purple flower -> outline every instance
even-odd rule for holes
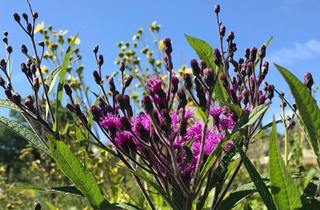
[[[213,104],[210,108],[210,112],[209,112],[212,117],[215,118],[220,116],[220,114],[226,111],[226,107],[225,106],[222,108],[218,107],[214,107]]]
[[[121,125],[119,117],[112,115],[114,114],[109,113],[102,119],[102,123],[101,121],[100,125],[106,128],[107,126],[108,128],[113,126],[115,127],[119,127]]]
[[[146,82],[146,83],[148,87],[151,91],[152,93],[156,93],[161,87],[162,86],[162,82],[161,80],[157,80],[154,76],[155,75],[150,75],[149,79]]]
[[[119,145],[131,143],[133,140],[133,138],[131,134],[129,133],[131,132],[125,131],[121,131],[117,132],[115,139],[115,142]]]

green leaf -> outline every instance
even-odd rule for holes
[[[319,144],[320,136],[320,110],[312,96],[306,88],[294,75],[284,68],[275,64],[276,67],[282,75],[288,84],[290,88],[292,94],[295,100],[299,113],[297,116],[299,123],[303,129],[305,133],[309,143],[313,150],[317,158],[318,167],[320,164],[320,148]]]
[[[256,59],[255,62],[255,68],[256,68],[260,61],[260,57],[258,56],[260,52],[260,48],[257,53]],[[268,41],[263,44],[267,47],[268,47],[269,43],[272,41],[273,37],[272,35],[268,40]]]
[[[258,191],[265,204],[269,210],[277,210],[277,209],[274,203],[271,195],[266,185],[263,181],[261,177],[253,165],[250,160],[247,156],[243,151],[241,147],[236,143],[235,144],[239,152],[245,166],[248,172]]]
[[[267,110],[269,106],[262,104],[250,111],[244,115],[243,115],[239,121],[236,125],[233,131],[234,132],[236,132],[241,129],[245,127],[253,124],[256,123],[256,122],[263,113]]]
[[[84,197],[84,195],[74,186],[54,187],[56,188],[45,189],[41,188],[36,185],[25,185],[27,186],[23,186],[12,189],[13,190],[35,190],[49,192],[55,192],[60,193],[71,194]]]
[[[23,112],[22,110],[11,101],[2,99],[0,99],[0,107],[8,108],[14,110],[18,112]]]
[[[28,141],[41,150],[49,156],[51,157],[50,151],[49,150],[45,143],[40,140],[34,133],[27,128],[25,126],[21,125],[15,121],[8,119],[2,116],[0,116],[0,123],[2,123],[6,126],[12,130],[20,136]]]
[[[90,204],[94,209],[98,209],[104,205],[109,205],[109,202],[105,200],[98,186],[98,185],[93,176],[89,173],[75,156],[64,142],[55,140],[50,134],[46,133],[46,135],[50,142],[50,150],[54,159],[61,170],[73,183],[77,188],[77,189],[81,191],[88,200]]]
[[[204,164],[203,168],[201,170],[199,175],[196,179],[196,190],[199,186],[201,181],[206,175],[209,170],[212,166],[212,165],[218,156],[222,151],[226,144],[231,141],[235,137],[236,133],[234,133],[222,139],[216,146],[213,151],[209,156]]]
[[[176,209],[175,206],[175,204],[169,199],[168,199],[164,190],[158,184],[147,177],[137,172],[125,167],[119,165],[119,167],[127,171],[140,178],[146,182],[158,191],[156,192],[159,193],[167,203],[168,204],[174,209]]]
[[[216,66],[213,60],[213,51],[210,45],[206,42],[200,39],[195,38],[187,35],[185,35],[186,38],[191,47],[192,47],[198,56],[200,60],[205,60],[208,68],[216,69]],[[219,101],[222,99],[222,100],[227,101],[229,100],[227,96],[227,94],[222,85],[222,83],[220,79],[219,78],[215,86],[214,91],[215,98]],[[222,72],[224,71],[220,71],[220,74],[224,73]]]
[[[278,209],[284,210],[289,209],[287,210],[292,210],[298,208],[302,206],[299,195],[299,192],[294,181],[291,177],[286,167],[283,159],[279,150],[277,143],[277,137],[276,124],[274,120],[272,131],[270,135],[269,156],[269,166],[270,176],[271,190],[273,197]]]
[[[142,210],[142,209],[132,204],[126,203],[114,203],[112,204],[107,207],[105,207],[98,210],[118,210],[122,209],[131,210]]]
[[[252,210],[251,205],[250,207],[248,200],[245,204],[243,209],[246,210]]]
[[[317,176],[312,177],[312,178],[306,187],[303,193],[300,198],[302,202],[303,206],[304,206],[312,202],[312,200],[314,200],[317,193],[317,190],[319,182],[319,174],[315,175]]]
[[[52,71],[51,71],[45,79],[45,82],[44,82],[47,89],[48,95],[50,95],[50,94],[53,90],[56,80],[58,76],[61,71],[61,65],[59,65]]]
[[[253,135],[253,139],[252,139],[251,143],[253,143],[266,131],[271,127],[272,127],[273,123],[274,122],[271,122],[269,123],[261,128],[262,129],[257,130]],[[277,119],[276,124],[281,123],[282,123],[282,120],[278,120]]]
[[[218,209],[221,210],[226,210],[231,209],[239,202],[243,199],[248,197],[258,192],[257,188],[255,186],[254,182],[250,181],[251,182],[246,183],[239,187],[235,190],[230,193],[229,196],[222,201],[221,204]],[[261,177],[263,181],[268,188],[270,187],[270,182],[268,178],[268,174],[263,174],[265,175],[261,175]]]
[[[82,141],[87,139],[85,135],[84,135],[80,129],[80,127],[79,129],[76,125],[76,138],[78,141]]]
[[[57,97],[56,101],[57,103],[55,111],[55,122],[53,127],[53,131],[57,131],[59,124],[59,114],[62,106],[61,101],[62,103],[63,90],[65,82],[65,78],[67,70],[68,65],[69,63],[70,57],[72,50],[74,44],[78,36],[80,31],[76,34],[76,35],[71,42],[69,47],[68,48],[64,57],[63,64],[62,62],[60,77],[57,92]]]
[[[233,104],[230,103],[222,100],[219,101],[223,104],[229,109],[233,111],[234,111],[238,118],[242,118],[241,117],[243,113],[243,111],[241,107],[237,105]]]
[[[196,107],[195,110],[195,114],[199,117],[206,123],[208,122],[208,118],[205,113],[200,107]]]
[[[191,150],[188,146],[183,146],[185,147],[181,147],[185,150],[186,154],[186,160],[185,158],[184,162],[182,166],[182,170],[183,169],[188,166],[189,166],[192,161],[193,157],[193,154]]]
[[[32,61],[35,66],[39,66],[37,64],[37,61],[31,56],[27,54],[25,55]]]

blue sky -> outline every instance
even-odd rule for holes
[[[189,0],[181,1],[165,0],[161,1],[139,0],[108,1],[100,0],[89,1],[81,0],[58,0],[52,1],[30,0],[34,11],[39,13],[38,22],[44,21],[46,26],[52,25],[56,31],[69,29],[68,36],[74,36],[80,28],[81,30],[79,37],[81,41],[80,47],[85,69],[86,83],[96,90],[92,76],[92,71],[97,69],[92,50],[97,43],[100,47],[99,53],[104,54],[105,62],[102,72],[109,74],[118,68],[114,63],[119,49],[115,43],[119,41],[130,41],[138,28],[143,27],[147,35],[147,25],[155,21],[161,25],[161,38],[170,37],[173,45],[173,61],[176,69],[181,62],[180,54],[182,50],[185,57],[181,60],[189,67],[189,61],[197,57],[185,39],[184,34],[205,40],[214,48],[219,46],[217,29],[214,8],[215,4],[221,4],[220,20],[226,27],[227,32],[231,30],[235,33],[235,40],[238,50],[235,55],[236,59],[243,57],[245,47],[259,47],[273,35],[274,37],[267,50],[267,60],[270,64],[274,62],[292,71],[298,78],[303,79],[303,75],[306,71],[311,72],[317,85],[319,75],[318,64],[320,60],[320,32],[319,28],[320,12],[320,2],[316,0],[304,1],[300,0],[240,1],[233,0],[227,1],[193,1]],[[23,42],[31,49],[28,38],[14,20],[12,15],[16,12],[21,15],[24,11],[28,14],[28,7],[25,0],[4,1],[0,0],[1,16],[0,32],[9,31],[9,42],[13,47],[14,68],[12,74],[16,77],[12,81],[23,85],[18,86],[14,84],[17,91],[24,95],[28,94],[22,80],[23,76],[20,72],[19,62],[25,62],[26,58],[20,51],[20,46]],[[275,68],[271,65],[266,80],[288,95],[289,89]],[[280,111],[279,100],[275,100],[274,105],[270,108],[268,117],[272,120],[272,114]],[[0,43],[0,57],[5,58],[5,48]],[[5,98],[4,93],[0,93],[0,98]],[[319,93],[315,98],[320,101]],[[2,108],[0,113],[5,112]]]

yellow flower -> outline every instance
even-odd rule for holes
[[[38,32],[44,28],[44,23],[42,20],[41,25],[39,22],[37,25],[34,31],[34,34]]]
[[[0,171],[5,171],[5,167],[3,166],[1,166],[0,169]]]
[[[159,40],[159,48],[162,49],[164,48],[163,41],[162,39],[160,42]]]
[[[75,42],[75,44],[80,44],[80,42],[81,42],[79,38],[77,38]],[[72,41],[74,37],[68,37],[68,38],[70,41],[71,42]]]

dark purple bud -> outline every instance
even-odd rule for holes
[[[311,89],[311,88],[314,83],[313,77],[312,76],[310,72],[306,72],[304,75],[304,84],[310,91]]]
[[[163,39],[164,50],[167,55],[170,55],[171,54],[173,50],[172,51],[171,39],[170,38],[167,38]]]
[[[194,82],[196,86],[196,91],[201,90],[199,89],[203,89],[202,84],[201,84],[199,79],[198,78],[194,78]]]
[[[250,50],[251,49],[247,48],[246,47],[244,57],[247,59],[251,58],[250,57]]]
[[[149,131],[146,130],[142,124],[138,123],[135,127],[138,133],[139,133],[142,138],[147,139],[149,138]]]
[[[34,64],[31,64],[30,69],[31,73],[35,75],[36,73],[37,68],[36,67]]]
[[[7,37],[3,37],[3,39],[2,39],[5,44],[8,44],[8,40]]]
[[[280,103],[280,107],[285,108],[287,104],[285,103],[287,102],[282,102],[284,103]]]
[[[220,36],[221,38],[225,36],[225,32],[226,30],[225,26],[221,26],[220,29]]]
[[[97,98],[98,102],[98,106],[101,108],[104,108],[106,105],[103,99],[101,98],[103,97],[99,97]]]
[[[184,83],[184,87],[188,90],[190,90],[192,86],[192,84],[190,74],[186,73],[183,75]]]
[[[131,124],[128,119],[127,117],[121,117],[120,120],[120,122],[125,130],[130,131],[132,128]]]
[[[153,105],[149,96],[144,96],[142,100],[142,104],[145,110],[148,114],[151,114],[153,110]]]
[[[173,65],[171,61],[171,56],[166,54],[163,56],[163,58],[165,66],[165,67],[169,72],[173,67]]]
[[[283,98],[285,94],[281,91],[280,93],[279,91],[279,95],[282,99]]]
[[[115,86],[114,82],[113,77],[110,77],[108,80],[109,88],[112,93],[115,91]]]
[[[250,54],[250,58],[251,62],[253,62],[254,63],[256,59],[257,52],[257,48],[255,47],[254,46],[251,50]]]
[[[160,123],[160,127],[159,125],[160,128],[163,132],[166,137],[168,134],[168,126],[164,120],[161,120]]]
[[[231,42],[233,41],[235,37],[233,31],[229,31],[228,35],[226,39],[227,43],[228,42],[232,41]]]
[[[96,54],[98,52],[99,46],[97,45],[93,48],[93,52]]]
[[[93,74],[95,82],[99,85],[101,84],[101,78],[98,72],[96,71],[94,71]]]
[[[240,65],[244,63],[244,59],[242,58],[240,58],[238,62],[239,65],[240,63]]]
[[[204,77],[204,81],[208,87],[212,87],[210,88],[214,87],[215,83],[214,78],[213,69],[209,68],[206,68],[203,72]]]
[[[207,103],[207,99],[206,99],[204,90],[202,89],[201,89],[197,91],[197,96],[199,100],[199,103],[200,107],[205,108]]]
[[[37,12],[33,12],[32,16],[34,17],[32,18],[36,20],[38,17],[38,13]]]
[[[246,71],[246,75],[250,77],[252,75],[253,71],[253,63],[252,62],[248,62],[247,65]]]
[[[213,50],[213,60],[217,67],[218,65],[220,67],[222,59],[221,60],[221,55],[219,50],[216,48]]]
[[[259,58],[262,59],[266,56],[266,47],[267,46],[263,45],[260,47],[259,54]]]
[[[38,44],[39,46],[44,47],[44,45],[45,45],[43,41],[39,41]]]
[[[266,92],[268,89],[268,84],[265,80],[263,83],[263,90]]]
[[[72,105],[68,103],[66,106],[66,107],[69,111],[74,112],[74,110],[73,105]]]
[[[28,100],[27,99],[24,103],[24,105],[29,109],[27,110],[33,111],[34,109],[33,103],[32,103]]]
[[[27,67],[30,67],[32,63],[31,59],[28,58],[26,62]]]
[[[228,86],[229,88],[229,84],[227,78],[225,74],[221,74],[220,77],[221,83],[222,81],[222,85],[226,90]]]
[[[100,54],[98,58],[97,63],[99,66],[102,66],[104,62],[104,58],[102,54]]]
[[[8,32],[6,31],[3,32],[3,33],[6,38],[8,36]]]
[[[271,100],[274,96],[274,88],[275,90],[274,85],[268,85],[268,98]]]
[[[159,115],[158,117],[158,113],[155,109],[154,111],[153,109],[152,114],[156,124],[159,125],[160,124]]]
[[[10,89],[6,88],[5,91],[5,93],[8,99],[11,99],[12,95],[12,93]]]
[[[12,52],[13,51],[12,46],[8,45],[6,48],[7,51],[10,55]]]
[[[0,60],[0,65],[1,69],[5,69],[6,65],[6,63],[4,59],[2,57]]]
[[[16,104],[18,105],[21,104],[21,96],[16,92],[14,92],[12,96],[12,101]]]
[[[65,84],[64,87],[66,94],[71,97],[72,93],[72,91],[69,85],[70,84]]]
[[[246,104],[249,102],[249,90],[248,89],[244,89],[242,92],[242,100],[243,104],[247,105]]]
[[[259,81],[262,81],[266,76],[268,72],[269,64],[268,62],[264,62],[262,68],[261,67],[261,72],[259,76]]]
[[[172,80],[171,78],[172,84],[172,91],[171,89],[172,93],[176,93],[178,89],[179,80],[176,76],[172,76]]]
[[[231,84],[235,86],[237,86],[237,81],[236,77],[232,77],[231,80]]]
[[[36,202],[36,204],[35,202],[33,206],[34,210],[41,210],[41,206],[40,203]]]
[[[217,6],[216,4],[214,10],[217,15],[220,11],[220,5],[217,4]]]
[[[201,60],[199,61],[200,73],[203,74],[203,70],[207,68],[207,65],[205,60]]]
[[[30,34],[32,30],[32,27],[31,23],[28,23],[27,26],[27,30]]]
[[[37,91],[38,93],[39,87],[39,79],[36,77],[34,77],[33,80],[33,87],[36,93]]]
[[[178,99],[179,105],[179,106],[183,108],[184,107],[188,104],[187,103],[186,95],[183,89],[179,89],[177,92],[177,94],[179,101]]]
[[[19,23],[20,21],[20,16],[16,13],[14,13],[13,16],[15,21]]]
[[[259,95],[259,105],[260,105],[264,104],[266,99],[265,95]]]
[[[4,79],[0,76],[0,86],[2,86],[5,90],[5,83]]]
[[[74,104],[73,106],[74,112],[75,112],[77,116],[81,116],[82,113],[80,108],[79,104]]]
[[[129,87],[133,79],[133,76],[132,75],[128,75],[124,82],[124,86],[125,88]]]
[[[28,70],[26,65],[24,64],[26,63],[20,63],[20,67],[22,72],[26,74]]]
[[[130,96],[128,95],[123,95],[122,97],[124,101],[125,105],[125,107],[127,110],[130,106]]]
[[[111,124],[108,128],[110,137],[113,139],[116,137],[117,128],[115,124]]]
[[[28,23],[28,15],[25,13],[22,14],[22,15],[26,22]]]
[[[33,99],[31,95],[27,95],[26,98],[27,101],[30,101],[31,104],[33,104]]]
[[[196,59],[192,59],[190,62],[190,65],[192,69],[193,75],[197,76],[195,77],[199,76],[200,72],[200,68]]]
[[[125,68],[125,62],[124,61],[120,61],[120,63],[119,68],[120,72],[124,72]]]
[[[117,103],[121,110],[125,110],[125,103],[123,99],[121,94],[117,94],[115,98]]]

